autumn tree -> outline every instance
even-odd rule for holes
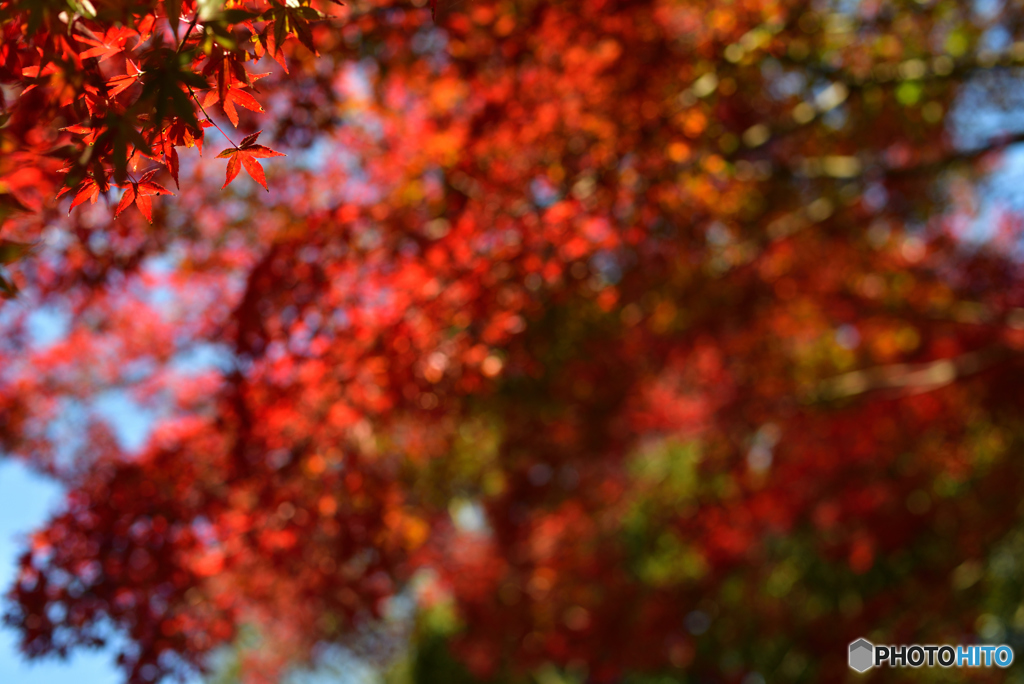
[[[7,617],[31,657],[100,644],[119,631],[126,682],[146,682],[208,668],[211,654],[235,646],[243,680],[276,682],[290,666],[386,629],[397,602],[415,600],[410,661],[393,676],[418,681],[645,681],[836,681],[846,675],[846,644],[862,635],[881,643],[1019,642],[1024,625],[1021,528],[1024,309],[1017,210],[990,207],[990,179],[1019,133],[997,114],[1015,108],[1024,54],[1024,14],[1017,2],[978,6],[944,0],[799,1],[757,0],[440,0],[438,6],[382,0],[324,6],[288,1],[120,3],[79,0],[0,0],[3,126],[0,130],[1,253],[9,299],[0,313],[0,446],[67,484],[67,502],[25,550]],[[141,449],[119,442],[96,399],[116,390],[156,417]],[[1003,681],[1004,671],[951,670],[937,677]],[[912,679],[913,670],[886,670],[879,679]],[[41,342],[41,319],[62,333]],[[244,633],[258,634],[259,648],[239,647]]]

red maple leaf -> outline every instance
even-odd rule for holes
[[[70,215],[73,209],[88,200],[94,203],[97,201],[100,189],[95,180],[88,178],[76,187],[77,192],[73,201],[69,208],[68,214]],[[73,188],[65,187],[58,193],[57,198],[59,198]]]
[[[271,23],[264,29],[262,33],[257,34],[254,49],[255,56],[258,61],[265,54],[271,55],[282,67],[286,73],[289,73],[286,58],[276,41],[273,29],[273,24]]]
[[[80,53],[79,57],[83,59],[96,57],[102,62],[124,51],[126,42],[131,38],[138,35],[136,31],[125,27],[115,27],[108,30],[101,40],[97,40],[81,36],[74,36],[77,41],[94,46]]]
[[[237,87],[230,87],[225,92],[222,103],[222,107],[232,124],[237,127],[239,123],[239,119],[235,104],[255,112],[261,112],[265,111],[256,99],[249,93]],[[204,107],[208,107],[220,100],[220,95],[216,89],[210,89],[203,103]]]
[[[126,59],[126,68],[128,73],[126,75],[116,76],[108,80],[107,84],[109,88],[108,94],[111,98],[115,97],[133,84],[140,78],[141,74],[140,70],[130,59]]]
[[[201,128],[195,129],[177,117],[170,126],[166,129],[165,134],[168,141],[174,146],[184,146],[188,148],[195,146],[202,154],[203,133],[203,129],[212,127],[214,124],[204,119],[199,121]]]
[[[51,62],[41,69],[39,66],[30,66],[22,69],[22,76],[26,79],[40,79],[44,76],[48,76],[59,72],[58,66]],[[22,95],[34,89],[39,83],[29,83],[22,92]]]
[[[217,158],[229,158],[226,175],[225,188],[236,177],[243,166],[251,177],[269,192],[264,171],[257,159],[284,156],[286,155],[270,149],[264,146],[255,144],[262,130],[245,138],[239,147],[225,150],[219,154]]]
[[[133,182],[124,186],[125,192],[121,199],[115,212],[115,218],[134,203],[150,223],[152,223],[152,207],[151,196],[166,194],[174,194],[162,186],[152,181],[157,170],[148,171],[138,182]]]
[[[102,127],[95,128],[76,124],[71,126],[61,128],[60,130],[75,134],[84,136],[82,142],[87,145],[93,145],[105,129]]]
[[[248,57],[248,53],[243,52],[241,56],[218,45],[214,45],[211,52],[206,58],[206,63],[201,72],[204,77],[216,79],[216,90],[218,97],[226,97],[227,90],[234,86],[251,86],[253,78],[244,67],[243,60]],[[208,102],[214,102],[217,100],[208,100]]]

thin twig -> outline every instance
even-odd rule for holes
[[[231,139],[210,116],[206,111],[204,107],[195,94],[191,87],[192,86],[187,86],[192,97],[199,106],[204,116],[228,141],[231,145],[237,149],[238,145],[234,143]]]
[[[196,26],[199,15],[198,11],[196,11],[193,17],[188,26],[185,34],[181,40],[177,49],[175,53],[180,53],[195,26]]]

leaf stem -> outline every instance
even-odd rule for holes
[[[188,26],[185,34],[181,40],[177,49],[175,53],[180,53],[197,23],[199,16],[198,8],[197,8],[193,17]]]
[[[197,97],[192,89],[192,87],[187,85],[189,91],[192,97],[199,106],[204,116],[228,141],[236,150],[238,147],[216,122],[209,115],[202,104]]]

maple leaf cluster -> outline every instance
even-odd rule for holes
[[[847,644],[862,636],[884,643],[952,643],[1019,638],[1024,588],[1013,569],[1024,562],[1021,361],[1024,333],[1021,215],[991,174],[1019,132],[974,130],[1016,101],[1024,44],[1020,7],[892,0],[835,4],[790,0],[496,0],[357,3],[331,24],[304,3],[133,7],[3,1],[3,82],[17,85],[2,137],[3,287],[22,291],[0,314],[0,448],[64,482],[68,499],[24,550],[6,618],[31,656],[99,645],[114,627],[125,637],[118,661],[131,684],[206,672],[228,650],[243,681],[274,682],[340,644],[385,667],[396,650],[412,659],[410,681],[837,681],[847,676]],[[98,404],[114,390],[154,417],[146,438],[133,445],[118,435]],[[178,149],[205,144],[217,106],[242,137],[214,158],[179,163]],[[273,193],[222,192],[244,170],[266,190],[266,136],[290,154]],[[113,185],[124,190],[112,213],[85,208]],[[37,333],[46,316],[62,321],[54,340]],[[411,598],[417,615],[402,624],[400,606]],[[995,682],[1001,671],[969,673]]]
[[[268,74],[253,74],[249,66],[265,56],[275,59],[285,71],[288,38],[295,38],[313,52],[312,27],[326,18],[306,1],[283,5],[274,0],[231,4],[225,7],[177,0],[134,6],[127,16],[122,8],[86,2],[66,5],[6,0],[0,6],[4,45],[0,53],[0,83],[13,87],[13,101],[0,101],[6,126],[3,137],[8,162],[0,166],[0,182],[9,188],[21,185],[19,169],[29,163],[45,171],[47,180],[59,182],[59,196],[71,196],[70,210],[118,187],[124,191],[115,214],[134,204],[152,223],[152,196],[171,193],[153,179],[165,170],[177,187],[179,178],[179,148],[202,148],[205,129],[218,125],[210,115],[216,104],[236,128],[240,123],[238,106],[255,112],[265,111],[254,95],[256,81]]]

